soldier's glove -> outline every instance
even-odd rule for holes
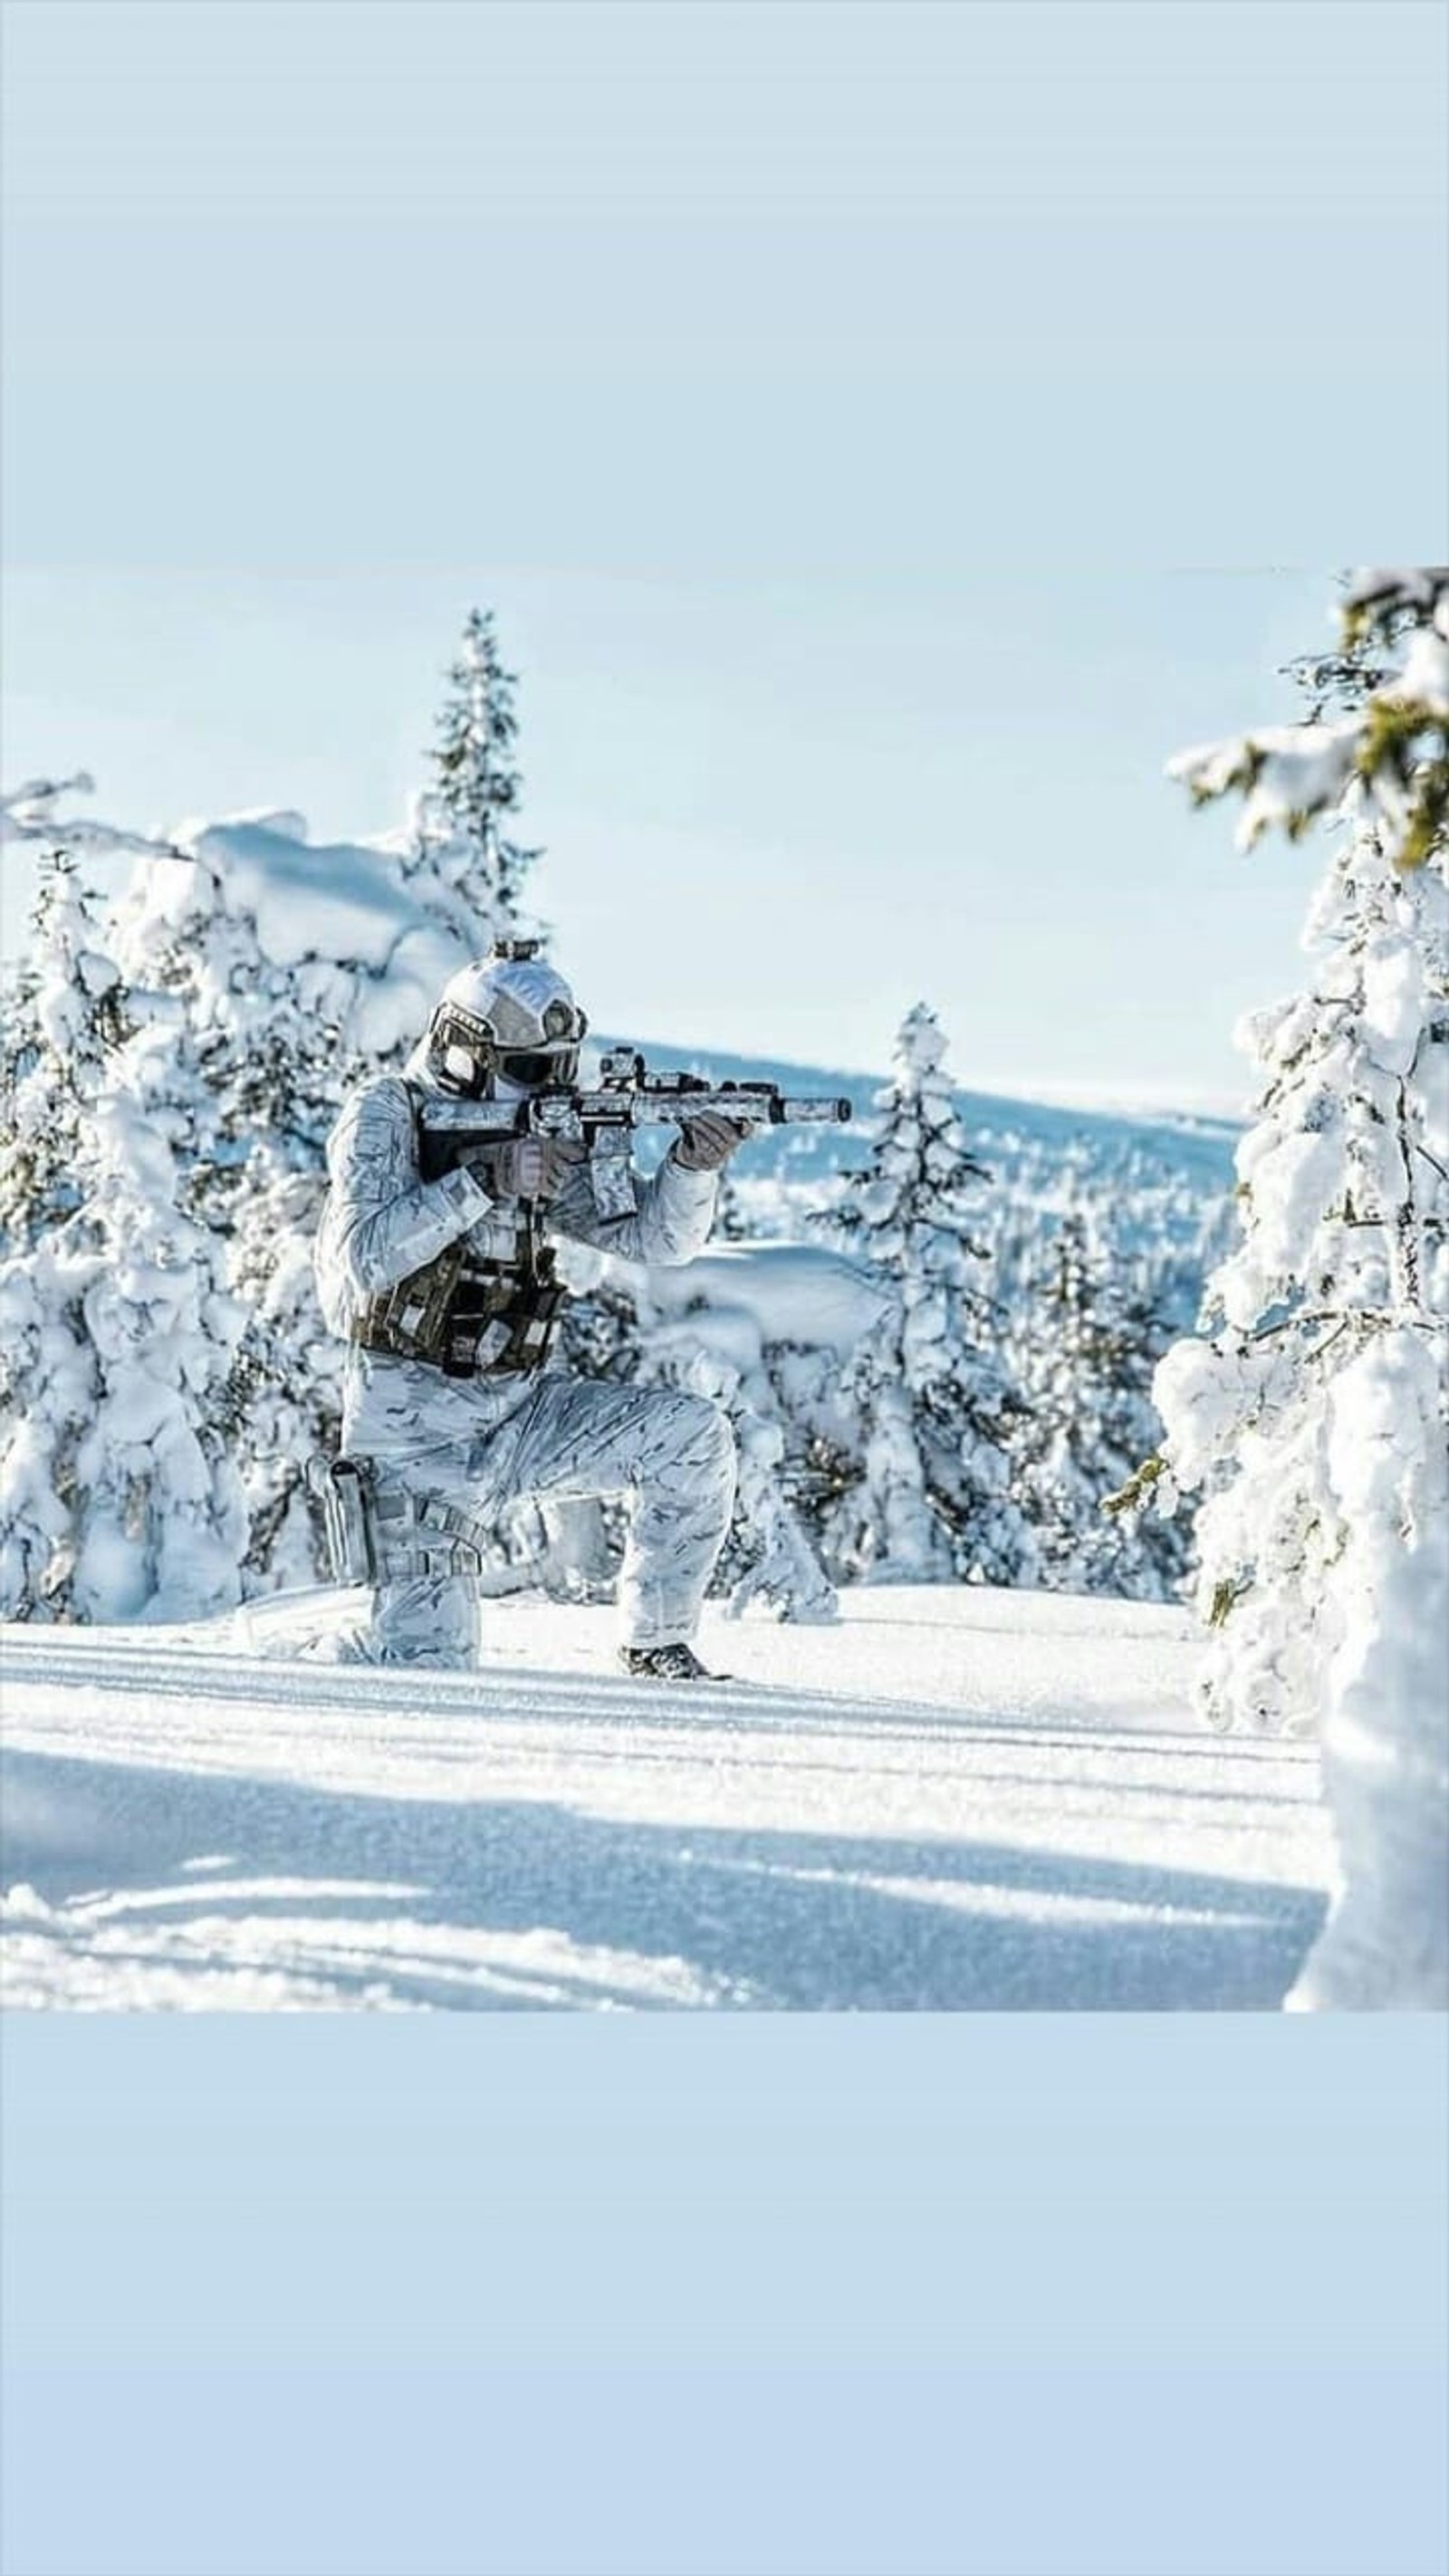
[[[684,1125],[673,1150],[673,1158],[680,1167],[690,1171],[705,1172],[719,1170],[747,1139],[751,1131],[749,1125],[741,1125],[717,1113],[703,1112]]]
[[[547,1136],[523,1136],[476,1148],[469,1160],[489,1195],[497,1200],[522,1199],[545,1201],[553,1199],[579,1155],[566,1141]]]

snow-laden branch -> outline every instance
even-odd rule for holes
[[[62,799],[75,795],[87,796],[95,793],[94,781],[87,772],[79,771],[62,780],[32,779],[0,797],[0,842],[37,843],[93,853],[124,852],[183,859],[192,855],[169,841],[132,832],[93,816],[62,815],[57,809]]]
[[[1238,848],[1249,851],[1266,829],[1276,825],[1296,839],[1318,813],[1339,800],[1353,775],[1360,728],[1352,717],[1337,724],[1265,728],[1246,736],[1190,748],[1167,763],[1167,776],[1187,786],[1195,803],[1205,804],[1237,789],[1245,798],[1235,838]]]
[[[1296,840],[1318,818],[1340,808],[1351,787],[1358,791],[1363,819],[1383,824],[1388,857],[1399,871],[1413,871],[1443,850],[1449,825],[1449,571],[1375,572],[1358,575],[1349,585],[1342,614],[1343,649],[1334,668],[1348,695],[1355,673],[1361,697],[1336,721],[1272,727],[1188,749],[1167,763],[1167,775],[1185,786],[1199,805],[1236,792],[1243,800],[1235,843],[1246,851],[1272,826]],[[1369,656],[1387,658],[1370,672]]]

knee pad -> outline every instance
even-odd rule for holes
[[[723,1407],[708,1398],[700,1398],[708,1419],[700,1428],[712,1461],[722,1469],[726,1467],[733,1470],[736,1458],[736,1441],[733,1427]]]

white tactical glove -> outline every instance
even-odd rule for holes
[[[489,1193],[496,1200],[521,1199],[551,1201],[583,1154],[581,1148],[564,1139],[530,1135],[476,1148],[468,1161]]]
[[[690,1171],[705,1172],[719,1170],[747,1139],[751,1131],[748,1125],[741,1125],[717,1113],[705,1112],[685,1124],[674,1148],[673,1158],[680,1167]]]

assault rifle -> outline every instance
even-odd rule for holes
[[[625,1047],[604,1053],[596,1088],[543,1090],[521,1100],[469,1100],[429,1095],[419,1110],[422,1177],[432,1179],[466,1159],[470,1148],[527,1135],[559,1137],[585,1145],[596,1208],[606,1218],[633,1213],[636,1203],[630,1141],[634,1127],[684,1123],[709,1112],[747,1126],[848,1123],[852,1104],[844,1097],[784,1095],[777,1085],[763,1081],[714,1083],[689,1073],[649,1074],[643,1055]]]

